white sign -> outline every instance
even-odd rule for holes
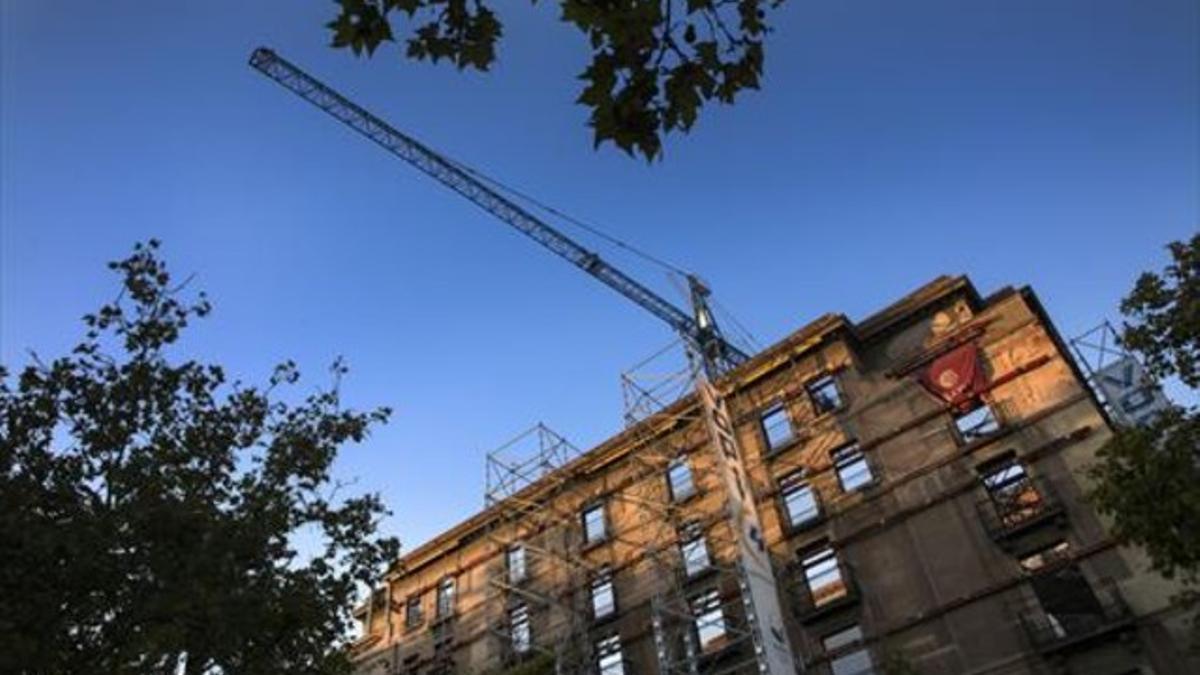
[[[1156,383],[1146,375],[1140,363],[1132,357],[1126,356],[1096,371],[1095,382],[1107,400],[1114,415],[1120,423],[1133,426],[1144,425],[1150,422],[1159,413],[1168,408],[1170,404]]]
[[[733,426],[725,401],[702,373],[697,372],[695,380],[711,438],[716,450],[718,469],[722,476],[729,496],[730,514],[738,535],[738,548],[749,596],[747,606],[754,619],[751,627],[755,634],[756,646],[762,648],[761,671],[770,675],[791,675],[800,671],[793,655],[784,624],[773,567],[765,544],[753,494],[746,476],[741,452],[733,432]]]

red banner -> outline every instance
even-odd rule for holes
[[[919,381],[927,390],[947,403],[956,404],[970,400],[986,388],[987,382],[979,356],[979,352],[975,343],[968,342],[933,360],[919,376]]]

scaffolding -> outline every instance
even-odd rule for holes
[[[503,607],[500,620],[493,622],[491,633],[496,637],[502,662],[508,664],[537,653],[552,659],[556,675],[572,675],[589,672],[591,642],[578,591],[597,570],[576,554],[572,535],[573,515],[562,511],[558,504],[569,481],[565,475],[571,462],[583,454],[576,447],[541,422],[486,456],[485,507],[497,509],[498,515],[487,535],[500,552],[488,570],[489,597],[485,607]],[[525,608],[531,638],[524,653],[514,648],[512,618],[516,608]],[[560,471],[560,479],[551,490],[531,495],[529,489],[541,479]],[[523,557],[519,576],[510,567],[508,555],[520,545]],[[534,634],[556,637],[550,644],[534,638]]]
[[[622,373],[620,377],[624,407],[623,420],[626,427],[632,427],[666,409],[692,392],[691,366],[680,358],[684,351],[682,341],[677,339]]]
[[[1157,381],[1147,373],[1138,359],[1124,348],[1117,330],[1110,322],[1106,321],[1070,340],[1075,359],[1084,372],[1088,384],[1111,418],[1119,424],[1133,426],[1147,423],[1170,405]]]
[[[641,524],[644,543],[637,556],[644,563],[639,573],[657,581],[648,600],[655,658],[660,675],[722,675],[760,671],[759,658],[744,571],[737,562],[737,544],[730,516],[729,499],[711,454],[715,450],[697,406],[686,406],[675,412],[672,406],[693,393],[697,367],[679,339],[654,353],[621,375],[625,422],[636,434],[633,444],[638,449],[629,456],[642,469],[642,477],[625,490],[613,494],[615,499],[641,507],[648,515]],[[691,572],[682,547],[686,538],[698,533],[707,563],[700,572]],[[693,492],[686,495],[675,495],[668,475],[673,464],[683,458],[686,462]],[[696,502],[710,493],[719,497],[720,505],[697,508]],[[720,633],[720,637],[708,644],[701,643],[703,633]],[[655,422],[669,425],[673,431],[657,435]]]
[[[1118,333],[1113,325],[1107,320],[1097,326],[1071,339],[1070,343],[1077,361],[1084,370],[1088,382],[1107,407],[1110,405],[1106,398],[1103,388],[1098,386],[1095,381],[1098,373],[1115,363],[1131,357],[1121,344]]]
[[[573,460],[583,455],[580,450],[545,425],[539,422],[503,445],[487,454],[485,484],[485,508],[490,508],[511,497],[548,474],[564,468]]]
[[[580,590],[598,572],[576,542],[576,515],[569,486],[587,484],[571,472],[580,462],[563,458],[578,452],[540,424],[526,439],[533,439],[532,457],[512,459],[514,444],[488,456],[485,503],[498,514],[489,536],[502,553],[528,538],[535,542],[529,550],[560,574],[561,585],[542,589],[497,575],[491,587],[505,608],[514,602],[536,602],[545,609],[545,623],[562,627],[556,646],[538,648],[554,652],[560,673],[592,671],[588,622],[581,621]],[[749,358],[720,335],[707,308],[708,289],[694,276],[665,264],[686,277],[695,312],[684,312],[515,202],[517,193],[437,153],[387,124],[270,50],[259,47],[251,57],[251,65],[281,85],[440,182],[664,321],[704,356],[708,370],[724,372]],[[608,540],[627,549],[631,560],[657,560],[665,579],[674,579],[679,563],[675,550],[681,518],[672,498],[662,499],[653,489],[641,497],[631,494],[642,484],[661,484],[649,471],[663,471],[668,464],[655,463],[646,453],[641,479],[632,481],[629,494],[605,484],[601,494],[605,499],[641,501],[640,512],[649,515],[639,520],[634,528],[673,528],[661,538],[615,533]],[[658,418],[671,397],[662,390],[688,390],[688,379],[648,385],[630,376],[622,380],[628,385],[626,419],[637,436],[634,447],[653,446],[661,441],[650,428],[638,423]],[[671,600],[665,595],[656,604],[656,625],[663,630],[661,655],[671,652]],[[753,635],[752,616],[740,622],[721,605],[721,633],[734,643],[733,635]],[[444,657],[453,633],[439,622],[435,636],[436,652]],[[695,598],[685,588],[680,593],[687,606],[676,614],[697,623]],[[697,671],[695,650],[682,649],[689,673]],[[659,457],[672,458],[685,450],[667,443]],[[720,480],[705,479],[705,488],[724,494]],[[722,550],[713,557],[718,569],[728,551]],[[710,672],[703,664],[728,662],[701,658],[700,671]],[[745,584],[739,577],[733,587],[738,594]],[[707,603],[702,616],[711,616],[713,604]],[[608,237],[609,241],[634,252],[630,246]],[[663,663],[674,664],[678,659],[665,655]],[[728,516],[715,526],[728,528]],[[731,672],[727,665],[711,672]],[[563,215],[542,205],[542,210]],[[540,482],[553,472],[554,479]]]
[[[676,384],[671,388],[678,393],[651,411],[647,397],[626,397],[626,419],[638,418],[625,441],[632,449],[616,465],[589,477],[580,450],[541,423],[487,455],[485,505],[498,513],[487,535],[498,551],[488,571],[489,594],[485,605],[500,617],[490,628],[503,663],[512,663],[536,653],[554,659],[556,675],[594,675],[601,672],[594,647],[603,637],[620,634],[623,659],[633,654],[655,661],[662,675],[722,675],[759,671],[753,619],[747,608],[744,576],[737,564],[735,534],[729,520],[728,500],[714,462],[705,452],[711,445],[698,408],[691,406],[667,409],[684,394]],[[604,543],[590,550],[582,540],[581,506],[602,502],[622,517],[607,516]],[[598,620],[593,613],[590,583],[607,573],[620,591],[614,616]],[[513,611],[534,628],[531,642],[520,655],[514,650]],[[667,475],[681,458],[686,460],[690,489],[686,494],[675,494]],[[685,538],[694,543],[698,532],[705,562],[702,570],[688,569],[682,546]],[[508,552],[521,549],[521,574],[513,574]],[[626,663],[625,673],[636,672]]]

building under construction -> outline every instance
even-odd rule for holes
[[[989,673],[1185,674],[1200,670],[1187,656],[1185,619],[1168,601],[1177,588],[1151,573],[1143,556],[1113,540],[1084,500],[1086,468],[1111,432],[1110,419],[1030,289],[1006,288],[982,298],[965,277],[941,277],[861,322],[827,314],[711,381],[728,410],[728,426],[743,455],[745,484],[724,481],[706,400],[693,393],[634,420],[624,431],[585,453],[542,425],[488,457],[486,509],[397,560],[383,585],[357,613],[364,629],[353,651],[360,673],[712,674],[778,672],[764,662],[767,638],[787,644],[795,673],[920,673],[926,675]],[[755,581],[739,551],[736,504],[749,500],[761,525],[750,531],[767,553],[772,579]],[[782,626],[769,625],[749,595],[763,583],[783,609]]]
[[[597,234],[596,229],[514,191],[403,133],[266,47],[253,52],[249,64],[267,77],[657,317],[679,335],[691,362],[680,382],[693,393],[674,399],[654,389],[627,388],[626,430],[585,453],[542,425],[488,456],[485,510],[399,559],[359,612],[364,635],[352,648],[361,674],[660,675],[922,673],[927,675],[1070,672],[1103,675],[1200,673],[1183,655],[1184,619],[1170,603],[1175,586],[1145,571],[1146,560],[1113,540],[1084,500],[1086,468],[1112,432],[1111,419],[1029,289],[1004,289],[983,299],[966,278],[940,278],[860,323],[829,314],[753,356],[726,341],[711,313],[708,289],[694,274],[666,265],[687,280],[692,312],[682,310],[535,214],[538,210]],[[1095,371],[1107,404],[1124,423],[1148,419],[1162,402],[1127,359]]]

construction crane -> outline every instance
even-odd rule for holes
[[[258,48],[250,55],[251,66],[385,149],[424,172],[658,317],[680,335],[691,354],[696,356],[703,370],[694,373],[698,395],[705,413],[717,463],[730,497],[729,514],[738,538],[739,579],[745,591],[744,600],[752,629],[760,674],[779,675],[802,672],[786,636],[773,564],[762,541],[762,529],[754,496],[744,489],[744,462],[723,397],[709,381],[746,361],[748,356],[724,340],[708,304],[709,290],[694,274],[686,274],[693,313],[689,315],[498,192],[472,172],[394,128],[268,49]]]
[[[686,275],[693,311],[690,315],[657,294],[488,185],[465,168],[404,133],[399,131],[269,49],[260,47],[250,57],[250,65],[301,98],[321,109],[350,128],[422,171],[637,304],[666,323],[681,336],[688,348],[701,359],[701,363],[709,377],[715,377],[746,361],[748,356],[725,340],[714,319],[707,300],[710,290],[693,274]]]

